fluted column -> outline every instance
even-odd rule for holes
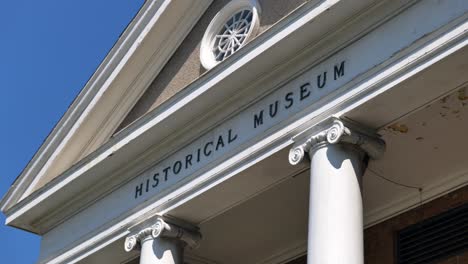
[[[361,180],[366,168],[368,159],[377,159],[382,155],[385,148],[385,143],[376,136],[364,129],[347,124],[340,120],[334,119],[329,126],[318,133],[302,139],[290,150],[289,159],[290,163],[295,165],[304,160],[307,152],[310,158],[310,175],[309,219],[308,242],[308,264],[314,264],[360,264],[364,264],[363,241],[363,221]]]
[[[183,250],[186,245],[192,248],[196,247],[202,236],[196,231],[187,229],[165,221],[161,218],[158,218],[153,225],[147,227],[127,237],[125,241],[125,250],[129,252],[135,249],[140,249],[140,264],[183,264]]]

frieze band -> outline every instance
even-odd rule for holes
[[[322,92],[328,89],[344,79],[346,71],[347,60],[339,60],[339,61],[319,70],[304,80],[293,85],[288,85],[289,89],[273,97],[269,96],[265,98],[262,108],[247,112],[245,120],[251,124],[247,126],[255,133],[260,133],[269,127],[272,123],[277,122],[289,115],[294,113],[301,106],[305,107],[312,100],[317,100]],[[238,123],[236,126],[231,126],[227,128],[223,132],[213,135],[212,139],[207,139],[198,143],[185,154],[181,155],[167,163],[159,165],[147,172],[133,187],[133,197],[135,200],[144,198],[147,193],[152,193],[158,189],[162,189],[168,183],[188,175],[190,170],[196,170],[202,164],[208,162],[216,157],[217,154],[242,143],[251,131],[247,132],[244,128],[248,127]]]

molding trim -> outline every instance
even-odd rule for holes
[[[295,133],[314,126],[332,114],[351,109],[395,86],[447,56],[466,46],[466,22],[446,26],[443,32],[437,32],[429,35],[389,59],[385,64],[379,65],[345,86],[340,94],[332,94],[314,107],[320,106],[319,110],[311,107],[291,117],[288,124],[268,131],[260,138],[253,139],[254,144],[247,145],[235,155],[224,157],[223,162],[212,164],[203,171],[174,189],[168,190],[167,195],[149,200],[137,208],[133,213],[120,216],[109,223],[86,235],[88,238],[96,232],[98,234],[89,239],[75,241],[58,252],[54,252],[42,261],[52,263],[73,262],[82,257],[83,252],[112,239],[125,228],[140,220],[157,213],[163,214],[230,177],[275,151],[288,146],[292,143],[291,136]],[[9,213],[7,221],[11,223],[36,208],[54,200],[59,190],[63,192],[66,186],[82,177],[91,167],[104,162],[111,156],[116,157],[123,147],[136,138],[141,138],[148,134],[147,131],[172,115],[180,114],[182,107],[200,101],[195,100],[213,87],[218,83],[257,56],[261,55],[264,50],[271,48],[279,41],[274,34],[272,40],[268,39],[258,46],[250,46],[251,50],[246,47],[224,62],[224,65],[205,75],[163,107],[143,118],[113,141],[105,145],[98,154],[87,160],[55,181],[46,191],[38,193],[35,197],[29,197],[19,205],[14,207]],[[309,23],[315,16],[309,15],[299,19],[302,25],[288,24],[284,20],[277,25],[273,32],[285,37],[284,27],[294,31],[300,26]],[[335,10],[326,4],[318,11],[329,14]],[[306,10],[310,12],[311,4],[305,4]],[[268,31],[261,35],[266,36]]]
[[[168,0],[151,0],[145,2],[140,10],[67,111],[44,142],[22,173],[15,181],[0,203],[0,209],[5,212],[16,203],[31,194],[40,178],[51,169],[57,158],[67,157],[67,162],[62,162],[71,165],[95,149],[111,136],[115,129],[137,101],[146,88],[157,75],[213,0],[180,1]],[[166,13],[185,10],[183,15],[174,16]],[[167,24],[176,26],[168,28]],[[160,40],[154,41],[156,35]],[[73,149],[78,145],[80,149]],[[161,28],[160,24],[166,25]],[[165,32],[160,31],[165,28]]]
[[[258,160],[253,161],[252,153],[259,155],[262,153],[271,153],[288,146],[292,143],[290,132],[299,130],[304,132],[304,128],[313,127],[320,122],[321,118],[329,115],[329,111],[325,111],[317,116],[315,112],[310,113],[291,124],[287,127],[269,135],[252,146],[226,161],[228,164],[224,164],[219,168],[214,168],[208,172],[205,172],[203,177],[199,177],[188,185],[173,192],[157,202],[141,209],[139,213],[127,217],[113,223],[109,226],[103,227],[104,232],[96,231],[100,233],[100,238],[94,238],[101,241],[83,241],[78,246],[88,248],[92,244],[99,244],[112,238],[114,233],[118,233],[121,227],[145,218],[151,215],[157,208],[161,208],[159,213],[163,214],[183,203],[188,199],[235,175],[240,171],[257,162]],[[396,84],[393,78],[387,78],[377,84],[371,82],[373,88],[388,88],[387,84],[391,82],[393,86],[405,80],[443,58],[458,50],[466,45],[457,42],[458,38],[449,37],[447,42],[443,41],[443,45],[437,44],[440,50],[436,49],[433,53],[428,52],[423,48],[417,52],[424,54],[424,60],[418,59],[418,57],[408,56],[415,61],[406,63],[405,69],[401,69],[393,73],[396,80],[399,76],[400,78]],[[58,263],[70,259],[74,254],[76,259],[80,259],[76,255],[80,251],[77,246],[73,248],[75,249],[54,257],[49,263]],[[413,64],[417,64],[417,71],[410,70],[416,66]],[[216,180],[207,180],[215,176]],[[277,148],[269,149],[268,146],[273,146]],[[386,71],[380,74],[388,74]],[[378,74],[375,78],[379,78]]]
[[[102,164],[111,159],[115,158],[117,152],[128,147],[137,138],[141,139],[143,134],[147,134],[148,131],[158,125],[160,129],[167,126],[160,123],[178,121],[177,118],[168,119],[176,113],[183,116],[185,112],[180,109],[192,112],[184,106],[206,98],[198,99],[209,90],[211,92],[216,85],[223,81],[233,72],[250,62],[265,50],[272,47],[286,38],[291,33],[305,25],[311,20],[320,16],[323,19],[331,19],[329,15],[325,17],[325,12],[339,3],[339,7],[335,7],[337,12],[348,12],[346,2],[334,0],[329,0],[319,4],[311,3],[304,5],[279,23],[250,42],[242,49],[226,60],[221,63],[223,67],[216,67],[169,100],[160,107],[138,120],[126,129],[107,142],[97,150],[83,159],[49,183],[46,187],[36,191],[13,206],[3,209],[9,220],[18,213],[23,213],[54,194],[59,190],[63,190],[70,183],[75,181],[98,164]],[[32,226],[24,227],[39,233],[39,229]],[[281,38],[273,38],[276,34],[281,34]],[[356,10],[349,10],[350,14]],[[285,35],[284,31],[290,32]],[[361,5],[366,6],[367,2]]]

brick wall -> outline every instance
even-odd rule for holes
[[[429,218],[451,209],[455,208],[464,204],[468,203],[468,186],[464,187],[414,209],[399,215],[381,223],[366,229],[364,233],[365,245],[365,264],[395,264],[395,238],[398,231],[408,226]],[[437,262],[439,264],[468,264],[468,250],[465,253]]]

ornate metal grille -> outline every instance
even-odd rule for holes
[[[213,48],[213,53],[216,61],[221,61],[228,57],[238,50],[245,42],[249,32],[250,28],[252,27],[253,13],[250,9],[245,9],[236,13],[226,21],[219,33],[215,37]]]
[[[432,263],[458,253],[463,252],[468,249],[468,203],[457,208],[448,211],[439,215],[403,229],[398,233],[397,240],[397,264],[423,264]]]

